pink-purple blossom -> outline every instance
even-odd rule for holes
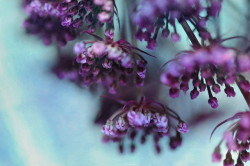
[[[177,31],[176,24],[177,21],[181,22],[183,20],[189,21],[196,29],[199,33],[202,38],[207,39],[210,37],[210,34],[205,30],[206,22],[209,18],[218,16],[221,9],[221,0],[209,0],[204,3],[199,0],[143,0],[136,5],[138,6],[132,16],[133,22],[138,26],[137,35],[137,39],[141,40],[145,40],[148,44],[147,48],[152,49],[156,48],[156,41],[158,34],[162,31],[161,33],[164,38],[168,37],[170,32],[168,27],[172,26],[174,30],[171,34],[171,38],[174,43],[180,40],[180,37]],[[201,12],[206,12],[206,16],[202,16]]]
[[[139,103],[135,101],[129,101],[124,105],[122,109],[120,109],[109,118],[107,122],[103,127],[102,131],[106,137],[114,141],[122,143],[125,138],[125,134],[130,134],[130,137],[133,142],[136,135],[140,133],[138,132],[142,130],[141,143],[144,143],[148,134],[153,134],[155,141],[155,146],[158,153],[160,152],[160,147],[158,142],[161,137],[167,137],[173,133],[168,129],[174,129],[176,128],[173,124],[169,124],[168,120],[175,120],[179,123],[176,131],[177,135],[175,136],[171,136],[170,146],[174,149],[180,145],[182,140],[180,136],[180,132],[182,133],[186,133],[189,131],[186,123],[182,121],[178,115],[174,112],[168,108],[166,108],[161,104],[157,102],[151,101],[146,101],[144,96],[141,100]],[[131,146],[131,151],[134,151],[135,145]]]
[[[234,88],[231,86],[235,83],[239,83],[239,85],[244,91],[249,92],[250,90],[250,83],[245,78],[242,74],[249,71],[250,65],[250,56],[242,53],[230,48],[217,44],[206,47],[198,48],[193,51],[189,51],[183,52],[177,56],[167,64],[166,70],[161,74],[161,82],[165,85],[170,86],[169,94],[172,98],[179,97],[179,90],[183,90],[185,94],[190,88],[189,82],[191,82],[193,87],[190,92],[191,99],[194,99],[198,97],[200,92],[207,90],[209,98],[208,102],[214,109],[218,107],[218,103],[217,98],[213,96],[221,91],[224,85],[224,91],[228,97],[234,97],[236,94]],[[245,61],[240,63],[239,60],[244,59]]]
[[[234,120],[239,119],[237,122],[232,125],[224,132],[223,137],[221,141],[217,147],[216,147],[214,152],[212,156],[212,161],[217,162],[221,160],[220,147],[223,141],[226,143],[226,146],[228,150],[226,157],[223,162],[224,166],[232,166],[234,165],[234,161],[236,161],[236,165],[245,165],[243,164],[250,160],[249,148],[250,146],[250,111],[245,111],[247,112],[240,112],[234,115],[233,117],[229,118],[217,125],[212,134],[214,133],[214,132],[218,127],[226,122]],[[238,156],[237,161],[232,158],[232,154],[230,154],[235,152],[237,152]]]
[[[138,87],[143,86],[143,83],[146,76],[146,60],[138,54],[141,52],[138,48],[134,47],[126,41],[124,40],[113,41],[112,33],[109,29],[107,34],[106,39],[101,39],[94,41],[85,41],[75,44],[74,51],[77,55],[76,61],[80,64],[79,72],[83,79],[82,84],[88,86],[91,84],[99,84],[103,85],[107,89],[109,93],[114,94],[117,92],[117,88],[121,86],[126,86],[129,80],[134,79]]]

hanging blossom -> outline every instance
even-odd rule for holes
[[[52,0],[26,0],[24,3],[24,7],[25,11],[31,15],[35,13],[42,17],[55,17],[59,20],[61,25],[72,29],[76,29],[81,28],[84,22],[88,27],[90,32],[94,31],[96,27],[100,28],[105,24],[103,23],[108,23],[112,21],[114,14],[117,14],[116,6],[114,0],[96,0],[92,1],[88,0],[56,0],[58,1]]]
[[[221,4],[222,0],[209,0],[205,1],[201,0],[142,0],[139,4],[135,5],[138,6],[132,16],[133,22],[138,26],[138,30],[136,35],[138,40],[145,40],[148,44],[146,48],[153,49],[157,46],[156,40],[160,30],[161,30],[161,36],[165,38],[169,36],[170,32],[169,28],[170,24],[174,30],[171,34],[171,38],[174,43],[180,40],[180,37],[177,31],[176,26],[176,20],[180,22],[183,20],[188,21],[192,24],[199,33],[200,36],[204,39],[210,38],[210,34],[205,30],[206,22],[210,17],[216,17],[219,13],[221,9]],[[206,15],[202,16],[205,11]]]
[[[85,41],[76,43],[74,47],[74,51],[77,55],[76,61],[80,64],[79,74],[84,78],[82,84],[89,85],[95,83],[101,84],[108,89],[109,93],[115,94],[118,86],[126,86],[129,80],[136,77],[136,83],[137,87],[143,86],[144,81],[146,74],[146,60],[139,54],[140,52],[147,53],[133,46],[126,41],[122,40],[114,41],[113,38],[113,30],[108,29],[105,34],[106,38],[104,39],[95,35],[91,34],[98,39],[95,41]]]
[[[181,120],[177,113],[176,113],[170,109],[166,109],[163,105],[157,102],[153,101],[146,101],[145,97],[143,97],[139,103],[135,101],[122,102],[121,103],[125,105],[121,108],[108,119],[106,124],[103,126],[102,131],[104,134],[104,141],[110,141],[119,142],[119,148],[121,153],[123,153],[123,143],[127,134],[131,142],[131,152],[135,151],[135,139],[136,135],[140,132],[142,133],[141,138],[141,144],[145,143],[147,135],[153,134],[155,147],[157,152],[160,153],[161,149],[159,144],[159,140],[164,137],[170,137],[170,148],[174,149],[181,145],[182,140],[181,133],[186,133],[189,131],[188,126],[183,120]],[[177,126],[174,125],[173,120],[175,120],[178,122]],[[171,136],[174,129],[177,135]]]
[[[211,135],[212,136],[214,132],[218,127],[227,122],[232,120],[239,119],[239,120],[231,125],[228,130],[225,131],[222,139],[219,144],[215,149],[212,155],[212,161],[215,162],[220,162],[222,157],[221,153],[220,152],[220,147],[223,141],[225,142],[228,150],[226,157],[223,162],[224,166],[234,166],[234,161],[232,157],[232,152],[236,152],[238,155],[237,161],[235,166],[244,166],[244,162],[245,163],[250,160],[249,146],[250,144],[250,111],[245,111],[247,112],[241,112],[236,114],[232,117],[228,119],[227,119],[216,126]]]
[[[191,99],[197,98],[200,92],[207,90],[209,97],[208,102],[214,109],[218,107],[218,102],[216,97],[214,97],[212,93],[216,94],[220,92],[222,87],[225,86],[224,91],[228,97],[234,97],[236,94],[233,87],[231,85],[237,82],[244,92],[250,92],[250,84],[248,80],[241,74],[245,72],[250,73],[250,54],[243,54],[239,51],[234,49],[225,47],[219,44],[213,44],[211,45],[196,49],[192,51],[181,52],[176,58],[168,62],[167,66],[166,71],[161,74],[161,82],[165,85],[170,86],[169,94],[173,99],[179,96],[180,89],[186,93],[189,89],[189,82],[192,81],[192,90],[190,91],[190,95]]]

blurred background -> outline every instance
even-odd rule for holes
[[[25,33],[22,24],[26,16],[22,9],[20,1],[14,0],[2,1],[0,3],[0,103],[0,166],[110,166],[114,165],[125,166],[149,166],[153,165],[188,166],[218,166],[222,163],[211,163],[211,155],[214,148],[220,140],[228,124],[223,126],[216,131],[210,143],[209,138],[213,128],[221,121],[239,111],[245,111],[248,107],[239,91],[235,86],[236,98],[226,98],[226,94],[222,93],[218,95],[220,107],[216,110],[212,110],[208,104],[206,94],[202,94],[198,99],[191,101],[188,95],[181,94],[181,98],[175,99],[168,98],[168,90],[161,90],[160,100],[164,103],[168,103],[169,107],[177,111],[190,126],[190,132],[184,135],[182,146],[174,151],[170,151],[167,140],[161,140],[162,154],[156,154],[151,136],[145,145],[138,145],[134,154],[129,152],[129,147],[125,148],[125,153],[120,155],[117,144],[110,143],[106,144],[102,143],[101,127],[93,123],[99,109],[101,92],[92,93],[87,89],[76,86],[69,81],[61,81],[51,70],[57,61],[57,49],[53,46],[45,47],[38,38]],[[224,0],[222,11],[219,20],[222,37],[228,37],[249,34],[248,18],[249,10],[247,0]],[[150,52],[159,57],[153,61],[165,62],[181,50],[190,49],[190,44],[184,33],[180,43],[174,44],[168,41],[161,43],[155,52]],[[241,40],[233,40],[226,43],[231,46],[242,46]],[[197,117],[203,116],[207,114],[209,118],[196,122]],[[122,10],[122,3],[117,2],[118,7]],[[140,43],[141,48],[145,48],[145,43]],[[225,156],[226,152],[224,148],[222,152]]]

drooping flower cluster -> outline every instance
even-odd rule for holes
[[[75,44],[74,51],[77,55],[76,61],[81,64],[79,70],[80,74],[83,78],[83,84],[88,85],[94,83],[98,83],[102,85],[108,89],[109,93],[115,94],[118,86],[126,86],[131,78],[136,77],[136,83],[137,87],[143,86],[145,75],[146,77],[146,63],[147,63],[139,53],[140,52],[144,52],[129,44],[127,41],[123,40],[113,41],[113,34],[112,30],[107,30],[105,34],[106,38],[105,40],[101,38],[96,36],[99,39],[95,41],[86,41]]]
[[[250,55],[246,54],[242,54],[237,51],[233,49],[224,47],[218,44],[210,45],[210,46],[197,49],[193,51],[189,51],[183,52],[174,59],[170,61],[165,72],[162,73],[161,78],[161,82],[166,85],[171,87],[169,93],[172,98],[178,97],[180,90],[187,92],[189,88],[189,83],[191,80],[193,88],[190,93],[191,99],[197,98],[200,92],[207,90],[209,97],[208,102],[214,109],[218,107],[218,103],[217,98],[213,96],[212,92],[216,94],[220,92],[222,86],[225,86],[224,92],[226,93],[227,97],[233,97],[236,95],[234,89],[231,85],[238,82],[243,91],[250,92],[250,85],[249,81],[245,79],[242,73],[246,72],[250,73]]]
[[[113,0],[96,0],[92,1],[80,0],[81,1],[75,0],[56,0],[58,1],[50,0],[31,0],[29,3],[25,2],[24,8],[26,12],[31,14],[35,13],[42,17],[45,16],[54,16],[61,20],[61,25],[64,26],[74,28],[78,28],[82,26],[83,22],[83,21],[90,26],[91,29],[95,29],[95,26],[98,25],[99,27],[103,26],[103,23],[107,23],[112,21],[114,13],[114,7],[115,5]]]
[[[43,39],[45,45],[51,44],[54,40],[62,46],[66,45],[67,41],[71,40],[75,38],[77,33],[77,29],[82,28],[87,26],[89,32],[93,33],[95,31],[96,27],[101,28],[105,23],[110,24],[109,26],[113,27],[113,17],[114,13],[117,13],[114,2],[113,0],[97,0],[93,1],[79,0],[56,0],[58,1],[50,0],[26,0],[23,5],[24,9],[29,15],[24,24],[27,31],[32,34],[36,34]]]
[[[223,162],[225,166],[234,166],[234,160],[233,160],[231,152],[237,152],[238,156],[237,162],[235,166],[244,166],[244,162],[245,163],[250,160],[249,145],[250,147],[250,111],[246,111],[248,112],[241,112],[236,114],[232,117],[222,122],[218,125],[217,125],[212,134],[213,134],[216,129],[221,125],[227,122],[232,120],[239,119],[237,122],[232,124],[229,129],[224,132],[224,135],[222,140],[216,148],[212,156],[213,163],[214,162],[220,162],[222,157],[220,151],[220,146],[223,141],[225,141],[228,151],[226,155],[226,157]]]
[[[157,46],[156,39],[161,29],[162,37],[166,38],[170,35],[169,25],[173,26],[174,32],[171,33],[171,38],[173,42],[179,41],[180,37],[176,29],[176,21],[180,22],[183,20],[189,21],[195,27],[199,34],[202,38],[207,39],[210,37],[210,34],[205,30],[206,22],[209,18],[217,16],[220,11],[221,7],[221,0],[209,0],[205,1],[201,0],[142,0],[141,3],[136,5],[137,7],[132,17],[133,22],[138,25],[137,38],[140,40],[145,40],[148,44],[146,48],[153,49]],[[202,13],[206,13],[207,14],[202,16]]]
[[[144,96],[139,103],[135,101],[131,101],[125,102],[124,106],[111,116],[104,127],[103,125],[102,132],[104,133],[105,137],[104,137],[106,141],[111,140],[115,142],[120,142],[120,149],[123,153],[123,141],[128,134],[132,142],[131,145],[131,151],[133,152],[135,149],[135,137],[141,130],[142,134],[141,139],[141,143],[144,143],[146,141],[146,137],[150,134],[154,135],[155,146],[158,153],[160,153],[161,149],[158,142],[163,137],[167,137],[172,135],[171,131],[173,128],[176,132],[176,136],[172,136],[170,139],[170,147],[173,149],[181,145],[182,139],[180,133],[186,133],[189,131],[186,123],[180,119],[180,117],[176,113],[169,109],[167,109],[161,104],[154,101],[146,101]],[[176,127],[171,120],[175,120],[179,123]]]

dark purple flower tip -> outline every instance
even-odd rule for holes
[[[154,39],[150,39],[147,44],[147,48],[153,50],[156,48],[157,44],[156,40]]]
[[[162,32],[162,37],[164,38],[168,38],[168,37],[170,33],[169,29],[163,29]]]
[[[124,148],[122,144],[120,144],[119,147],[119,151],[122,155],[124,152]]]
[[[218,102],[216,97],[213,97],[209,98],[208,102],[213,109],[216,109],[218,106]]]
[[[130,147],[130,151],[133,153],[134,152],[136,148],[135,144],[132,143]]]
[[[223,162],[223,166],[234,166],[234,161],[230,152],[227,152],[226,157],[226,158]]]
[[[245,162],[250,161],[250,153],[245,150],[243,150],[240,154],[241,160]]]
[[[224,91],[227,95],[227,97],[235,97],[236,93],[235,94],[234,88],[228,85],[226,85],[226,89],[225,87]]]
[[[243,80],[239,82],[239,84],[243,91],[244,90],[246,92],[250,91],[250,84],[248,80]]]
[[[178,42],[180,39],[180,38],[179,34],[175,33],[172,33],[171,36],[172,41],[174,42]]]
[[[214,151],[212,155],[212,162],[220,162],[222,158],[222,156],[220,152],[218,151]]]
[[[171,137],[170,140],[169,144],[171,149],[173,150],[180,146],[181,146],[182,142],[182,138],[179,132],[178,131],[175,137]]]
[[[185,122],[181,121],[178,123],[177,130],[181,133],[185,133],[189,132],[188,126]]]
[[[200,92],[204,92],[206,90],[206,86],[202,81],[199,86],[199,88]]]
[[[171,88],[170,87],[169,92],[170,97],[175,98],[179,97],[179,89],[175,88]]]
[[[190,93],[190,96],[192,100],[198,97],[199,93],[200,92],[196,89],[198,88],[194,88]]]
[[[161,153],[161,148],[159,144],[155,144],[155,148],[158,155],[159,154]]]
[[[180,89],[184,91],[185,94],[187,92],[189,88],[188,83],[181,83],[180,85]]]
[[[218,93],[220,92],[220,86],[218,84],[214,84],[212,87],[213,92],[217,94]]]

